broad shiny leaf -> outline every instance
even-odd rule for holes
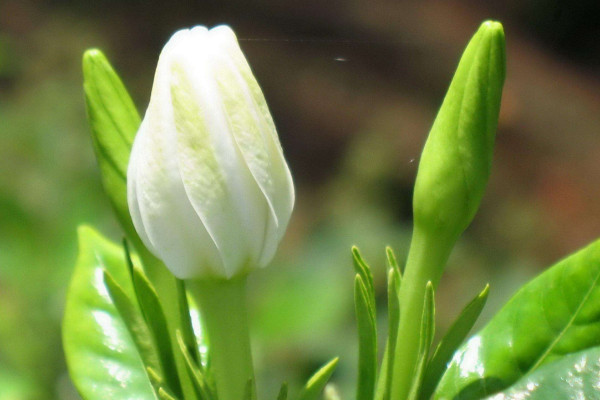
[[[530,375],[523,378],[507,390],[487,398],[485,400],[547,400],[600,399],[600,348],[596,347],[566,356],[555,362],[544,365]]]
[[[67,295],[65,314],[63,322],[63,341],[67,363],[72,380],[83,398],[87,400],[98,400],[122,398],[143,400],[156,398],[136,346],[111,299],[103,278],[105,269],[131,298],[134,294],[121,248],[106,239],[90,227],[80,227],[79,232],[79,255]]]
[[[434,395],[434,399],[479,399],[508,388],[524,376],[532,373],[542,366],[567,355],[600,345],[600,241],[597,241],[563,260],[522,287],[491,321],[477,334],[472,337],[455,354]]]

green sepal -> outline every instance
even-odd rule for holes
[[[154,288],[144,274],[141,269],[133,265],[130,258],[128,257],[129,266],[132,266],[131,271],[135,292],[143,317],[147,324],[158,349],[159,349],[159,359],[162,369],[164,375],[165,383],[172,392],[178,397],[182,396],[181,384],[178,375],[174,357],[172,353],[172,348],[168,328],[167,321],[157,294]]]
[[[334,371],[340,358],[336,357],[327,363],[323,366],[314,374],[310,378],[302,389],[298,397],[298,400],[317,400],[320,394],[323,390]]]
[[[370,311],[375,319],[376,313],[376,308],[374,286],[373,278],[371,270],[369,266],[362,257],[359,250],[356,246],[352,247],[353,262],[354,268],[356,273],[360,275],[364,283],[367,290],[367,297]]]
[[[216,398],[215,390],[207,375],[207,371],[203,370],[200,363],[197,363],[190,354],[188,347],[183,338],[183,335],[179,329],[177,332],[177,341],[185,362],[187,371],[191,381],[193,382],[195,392],[199,400],[211,400]]]
[[[391,390],[395,352],[400,316],[400,311],[399,294],[401,277],[400,271],[389,246],[386,250],[388,257],[387,291],[388,303],[388,335],[387,339],[375,396],[375,400],[389,400],[391,395]]]
[[[176,278],[179,310],[181,319],[180,332],[183,344],[185,345],[190,356],[201,371],[203,368],[202,361],[197,340],[193,329],[188,299],[184,281]]]
[[[448,330],[437,346],[427,368],[423,381],[420,398],[421,400],[425,400],[430,398],[453,355],[457,349],[467,336],[479,316],[485,305],[489,292],[489,283],[484,289],[467,304],[461,312],[456,320]]]
[[[172,394],[169,390],[164,387],[160,387],[158,392],[158,396],[160,400],[179,400],[176,396]]]
[[[415,400],[419,398],[419,393],[421,389],[424,374],[428,364],[429,354],[435,330],[435,304],[433,284],[429,281],[426,286],[422,318],[420,328],[420,337],[418,357],[414,376],[409,394],[408,400]]]
[[[255,397],[255,390],[254,379],[250,377],[247,382],[245,387],[243,400],[256,400]]]
[[[158,376],[162,376],[162,371],[158,357],[158,352],[149,329],[138,308],[131,298],[126,294],[124,289],[119,285],[108,271],[103,270],[103,279],[107,290],[113,303],[117,309],[131,336],[143,361],[146,368],[150,368],[157,372]]]
[[[360,274],[356,274],[355,279],[354,291],[355,301],[355,310],[357,321],[359,345],[358,368],[357,391],[357,400],[372,400],[374,393],[377,368],[377,347],[376,322],[369,303],[369,297],[368,290]]]
[[[281,386],[277,396],[277,400],[287,400],[288,394],[288,384],[287,382],[283,382]]]
[[[151,367],[146,367],[146,371],[148,375],[150,381],[158,397],[158,392],[161,387],[163,386],[164,382],[164,380],[160,373],[155,369]]]
[[[90,49],[85,52],[83,58],[83,65],[84,87],[88,118],[92,133],[93,145],[101,172],[102,183],[120,222],[129,237],[137,237],[128,209],[126,176],[130,153],[133,141],[141,122],[139,114],[131,98],[121,80],[101,51],[97,49]]]
[[[390,246],[387,246],[385,250],[386,250],[386,256],[388,265],[388,269],[389,268],[396,270],[398,274],[398,279],[399,277],[397,284],[400,285],[402,276],[402,272],[399,265],[397,261],[397,259],[393,250]]]

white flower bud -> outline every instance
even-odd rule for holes
[[[134,142],[127,173],[129,208],[136,230],[147,247],[180,279],[213,277],[229,278],[269,264],[286,229],[294,203],[294,190],[291,175],[283,155],[276,131],[264,97],[239,46],[232,30],[226,26],[219,26],[210,30],[199,25],[193,29],[177,31],[165,46],[159,58],[149,105]]]

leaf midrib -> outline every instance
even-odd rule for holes
[[[595,279],[582,299],[576,310],[571,317],[567,323],[561,331],[547,348],[540,356],[530,369],[528,373],[535,371],[539,366],[541,366],[545,359],[551,352],[554,348],[560,341],[572,325],[591,295],[594,289],[597,285],[600,278],[600,269],[596,275]]]

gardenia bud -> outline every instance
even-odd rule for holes
[[[479,206],[490,174],[495,135],[505,74],[504,32],[501,23],[488,21],[483,23],[466,48],[446,96],[433,125],[421,156],[414,192],[413,204],[415,229],[421,229],[435,235],[438,241],[445,239],[452,243],[470,223]]]
[[[288,223],[294,203],[293,183],[265,99],[238,44],[234,33],[228,26],[221,26],[211,29],[199,26],[176,32],[165,46],[159,58],[149,105],[134,142],[127,173],[129,208],[135,228],[145,245],[179,278],[230,278],[267,264],[272,259]]]

